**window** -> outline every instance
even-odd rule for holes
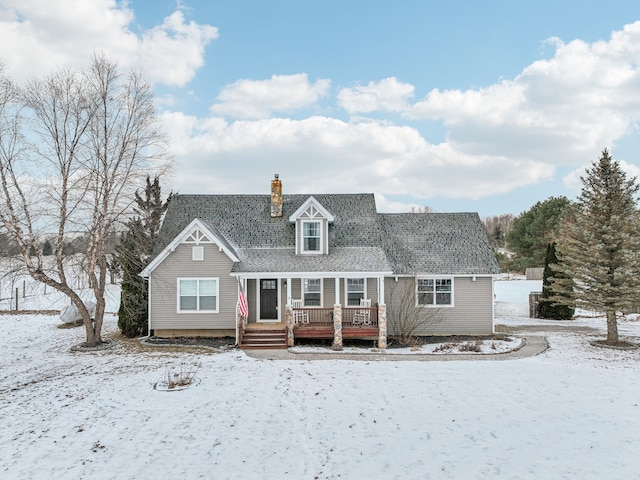
[[[322,283],[321,279],[303,279],[304,306],[308,306],[312,307],[317,306],[321,306],[321,297]]]
[[[178,312],[218,312],[218,278],[204,278],[202,279],[178,279]]]
[[[203,261],[204,259],[204,247],[202,246],[196,246],[192,247],[192,260],[195,261]]]
[[[452,293],[453,283],[452,279],[417,279],[417,299],[419,305],[452,305]]]
[[[321,252],[321,221],[303,221],[302,224],[303,230],[302,234],[303,240],[303,252]]]
[[[365,278],[347,278],[347,306],[356,306],[360,305],[360,299],[365,298]]]

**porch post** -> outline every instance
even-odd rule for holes
[[[337,304],[334,307],[334,313],[333,317],[334,323],[334,339],[332,347],[335,350],[342,350],[343,346],[342,327],[342,309],[341,305]]]
[[[340,279],[341,278],[337,277],[334,279],[335,283],[335,296],[333,317],[334,323],[334,339],[332,347],[335,350],[342,350],[343,345],[342,328],[342,308],[340,302]]]
[[[287,305],[291,305],[292,303],[292,288],[291,284],[292,280],[291,278],[287,278],[286,281],[286,291]]]
[[[287,347],[294,347],[294,330],[293,313],[293,309],[290,301],[285,307],[285,319],[287,338]]]
[[[383,349],[387,349],[387,325],[386,306],[383,302],[378,305],[378,321],[379,331],[378,348]]]
[[[379,277],[378,280],[378,304],[385,304],[385,298],[384,281],[384,277]]]

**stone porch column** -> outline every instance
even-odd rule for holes
[[[340,304],[335,304],[333,314],[334,326],[334,339],[332,347],[335,350],[342,350],[343,346],[342,327],[342,308]]]
[[[293,309],[291,304],[287,304],[285,307],[285,325],[287,337],[287,347],[294,347],[294,328],[293,313]]]
[[[383,349],[387,349],[387,326],[386,305],[382,303],[378,305],[378,321],[379,331],[378,348]]]

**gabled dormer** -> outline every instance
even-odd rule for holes
[[[334,222],[334,217],[311,195],[289,218],[290,222],[295,222],[295,236],[296,254],[301,255],[321,255],[329,253],[328,233],[329,223]]]

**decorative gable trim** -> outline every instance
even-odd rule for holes
[[[182,243],[199,245],[202,243],[215,243],[209,236],[211,232],[204,232],[199,228],[195,228],[183,241]]]
[[[300,219],[324,219],[330,222],[334,221],[333,215],[326,210],[312,195],[289,217],[289,222],[295,222]]]
[[[201,245],[202,244],[214,244],[218,246],[219,250],[223,252],[234,262],[239,262],[237,255],[220,240],[203,222],[198,219],[194,219],[187,227],[168,244],[163,251],[159,254],[144,268],[140,274],[143,278],[148,278],[155,268],[160,264],[181,244]]]

